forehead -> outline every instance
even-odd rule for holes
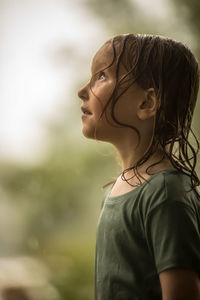
[[[96,72],[108,66],[112,63],[114,54],[113,52],[112,45],[111,41],[109,40],[100,48],[94,56],[92,60],[91,67],[92,72]]]

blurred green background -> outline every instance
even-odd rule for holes
[[[41,30],[50,27],[50,34],[56,36],[54,30],[60,19],[52,19],[51,10],[55,8],[55,15],[60,11],[66,16],[67,26],[61,19],[58,30],[64,30],[57,40],[42,49],[44,58],[51,65],[60,70],[56,80],[62,83],[61,92],[54,96],[53,112],[48,115],[42,114],[34,122],[38,125],[37,133],[40,138],[35,143],[20,139],[21,132],[10,134],[10,144],[5,142],[2,134],[0,165],[0,299],[24,299],[43,300],[47,299],[78,300],[92,300],[94,292],[94,263],[96,227],[102,199],[105,192],[101,186],[114,179],[120,171],[120,167],[115,160],[116,153],[113,146],[83,138],[81,130],[82,124],[80,107],[81,101],[77,96],[77,91],[88,79],[90,72],[90,63],[92,56],[105,40],[116,34],[125,33],[149,33],[167,36],[184,42],[190,46],[198,58],[200,57],[200,2],[196,0],[152,0],[147,1],[131,0],[76,0],[72,2],[65,0],[46,1],[24,0],[5,1],[0,0],[1,40],[5,42],[5,37],[18,40],[22,39],[17,30],[19,23],[30,32],[28,42],[25,38],[21,44],[25,45],[28,43],[33,47],[31,32],[39,36]],[[12,91],[14,86],[9,80],[12,76],[12,72],[6,77],[6,72],[10,62],[0,60],[1,76]],[[200,125],[199,121],[200,105],[198,101],[195,113],[193,126],[198,137],[200,137]],[[8,110],[8,115],[17,111],[18,102],[14,100],[19,96],[16,91],[13,101]],[[18,58],[13,48],[11,54],[23,67],[26,63],[23,57]],[[7,99],[5,92],[0,103],[2,117]],[[39,102],[43,102],[43,112],[50,105],[43,94]],[[32,24],[28,23],[27,13],[33,13]],[[16,134],[19,138],[20,148],[11,141],[16,139]],[[43,86],[45,91],[51,88],[49,83]],[[19,12],[13,22],[12,13]],[[4,45],[6,54],[12,50]],[[13,119],[12,122],[16,128],[18,121]],[[27,91],[25,101],[29,102],[29,95]],[[37,90],[37,80],[34,86],[34,91]],[[23,68],[19,68],[17,73],[23,72]],[[4,121],[4,127],[8,127],[8,122]],[[22,82],[22,90],[27,88]],[[24,117],[18,114],[19,121]],[[21,151],[22,155],[15,155]],[[48,21],[48,12],[51,16]]]

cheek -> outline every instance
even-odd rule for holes
[[[104,87],[102,86],[100,90],[99,91],[99,101],[98,106],[99,104],[99,109],[100,109],[102,113],[102,111],[106,105],[106,114],[108,119],[111,120],[112,120],[111,116],[112,102],[113,102],[111,97],[112,97],[113,92],[114,88],[114,86],[115,85],[111,84]],[[105,114],[105,112],[104,111],[103,118]]]
[[[105,105],[112,95],[115,85],[113,80],[108,80],[104,82],[99,82],[94,88],[93,90],[95,95],[101,100],[102,104],[104,104]]]
[[[134,101],[135,100],[131,98],[126,96],[127,95],[122,95],[124,96],[120,97],[115,105],[114,112],[117,119],[118,120],[123,123],[129,125],[134,125],[136,121],[137,117],[136,113],[136,109]]]

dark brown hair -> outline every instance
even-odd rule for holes
[[[199,148],[199,143],[191,127],[192,117],[196,103],[199,86],[199,69],[197,61],[188,47],[182,43],[171,39],[155,35],[137,34],[128,34],[124,35],[119,35],[106,42],[111,43],[113,52],[113,58],[112,62],[107,68],[116,63],[116,85],[112,95],[103,110],[101,116],[105,111],[110,101],[112,105],[111,112],[113,120],[118,124],[133,128],[137,133],[140,141],[140,136],[139,132],[136,128],[129,125],[120,123],[114,116],[114,108],[115,104],[121,95],[135,82],[143,89],[154,88],[159,104],[159,108],[156,115],[154,132],[151,143],[145,154],[139,159],[135,165],[123,171],[121,177],[131,185],[126,179],[124,174],[132,169],[137,178],[142,177],[138,172],[137,168],[147,161],[159,146],[163,151],[163,158],[146,169],[147,174],[151,175],[148,171],[153,166],[160,163],[166,156],[175,168],[190,176],[192,189],[196,191],[196,187],[200,185],[200,181],[195,170]],[[118,81],[119,67],[122,63],[127,72],[123,78]],[[119,95],[118,89],[126,82],[126,87]],[[195,140],[195,146],[189,139],[190,132]],[[105,187],[114,182],[113,180],[104,186]],[[165,149],[168,145],[168,150]]]

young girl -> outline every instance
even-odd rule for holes
[[[95,266],[95,300],[200,300],[200,198],[197,188],[200,182],[195,170],[199,144],[191,128],[191,122],[197,98],[199,83],[199,74],[198,63],[189,49],[181,43],[161,36],[125,34],[117,36],[107,41],[94,56],[91,68],[92,75],[90,81],[78,92],[82,102],[82,132],[85,137],[111,143],[115,146],[121,158],[122,172],[105,195],[97,229],[97,236]],[[197,144],[192,143],[188,136],[191,132]]]

